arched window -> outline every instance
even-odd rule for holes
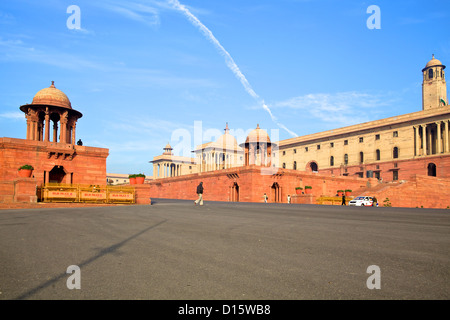
[[[363,163],[364,161],[364,153],[362,152],[360,152],[360,163]]]
[[[428,175],[429,176],[434,176],[435,178],[436,174],[436,165],[433,163],[429,163],[427,167]]]
[[[376,160],[380,160],[381,156],[380,158],[380,151],[378,148],[376,151]]]
[[[330,166],[334,166],[334,158],[332,155],[330,158]]]
[[[428,74],[428,78],[431,79],[433,78],[433,69],[429,69]]]
[[[399,157],[399,149],[398,147],[394,147],[393,150],[393,157],[394,159]]]
[[[344,157],[344,164],[347,165],[348,163],[348,154],[345,154]]]
[[[311,171],[316,172],[318,172],[318,166],[316,162],[311,162],[310,165]]]

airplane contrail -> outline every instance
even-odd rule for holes
[[[247,93],[260,103],[264,109],[268,112],[272,120],[280,127],[285,130],[294,137],[298,135],[282,124],[278,122],[277,118],[273,115],[269,107],[265,103],[263,99],[254,91],[248,81],[235,62],[231,56],[220,43],[213,34],[196,16],[192,14],[187,7],[183,5],[177,0],[168,0],[168,2],[176,9],[182,12],[194,26],[195,26],[204,34],[207,39],[211,41],[218,50],[224,57],[228,67],[235,75],[240,81]]]

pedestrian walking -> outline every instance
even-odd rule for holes
[[[288,194],[287,199],[287,200],[290,205],[291,201],[291,196],[289,195]]]
[[[264,193],[263,198],[264,198],[264,202],[267,203],[268,199],[268,195],[267,197],[266,193]]]
[[[199,182],[201,183],[197,186],[197,190],[196,191],[198,195],[198,199],[195,201],[194,202],[195,205],[200,204],[198,205],[203,205],[203,182]]]
[[[343,193],[342,197],[342,201],[341,205],[346,205],[345,193],[344,195]]]

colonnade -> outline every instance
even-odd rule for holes
[[[154,170],[153,168],[154,175],[154,179],[172,177],[174,177],[182,175],[182,169],[185,167],[181,164],[177,164],[172,162],[163,162],[155,164],[154,165]]]
[[[424,156],[428,155],[446,153],[450,152],[449,120],[443,120],[430,123],[418,125],[414,126],[415,154],[415,156]]]
[[[200,167],[198,171],[203,172],[212,171],[226,169],[238,166],[243,165],[243,160],[240,159],[244,155],[235,151],[230,153],[226,152],[218,152],[214,150],[210,152],[205,152],[197,156],[197,160]]]
[[[26,114],[27,124],[27,132],[26,139],[29,140],[55,142],[62,142],[70,144],[75,144],[76,138],[76,122],[78,118],[76,115],[70,114],[68,110],[52,109],[48,107],[44,109],[29,109]],[[53,121],[52,134],[50,136],[50,121]],[[58,136],[58,122],[61,128]]]

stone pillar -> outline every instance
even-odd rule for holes
[[[57,139],[58,123],[55,121],[54,122],[53,127],[53,140],[51,141],[55,142],[59,141]]]
[[[444,138],[445,136],[444,143],[444,152],[447,153],[449,152],[450,145],[449,144],[449,121],[447,120],[445,121]]]
[[[31,139],[31,121],[28,117],[28,115],[26,120],[27,122],[27,130],[26,139],[29,140]]]
[[[415,134],[415,156],[419,156],[420,141],[419,140],[419,126],[414,126]]]
[[[436,121],[437,129],[437,136],[436,147],[437,154],[440,154],[442,151],[442,147],[441,149],[442,144],[441,133],[441,123],[439,120],[437,123]]]
[[[422,134],[423,150],[423,155],[426,156],[427,154],[427,125],[425,124],[426,125],[421,125],[422,127]]]
[[[67,142],[67,122],[68,124],[67,116],[67,112],[65,112],[62,116],[60,120],[61,128],[61,135],[60,142],[68,143]]]
[[[46,112],[45,113],[45,134],[44,141],[47,141],[47,143],[50,139],[50,115],[47,108]]]
[[[76,132],[75,134],[76,128],[76,123],[74,122],[72,126],[72,132],[71,143],[74,144],[76,143]]]
[[[32,140],[38,140],[38,121],[34,120],[32,122]]]

